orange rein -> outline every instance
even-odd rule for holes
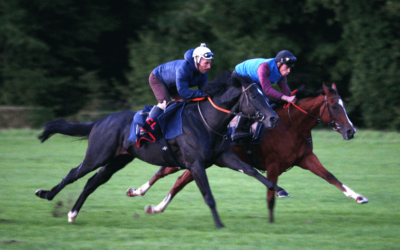
[[[308,114],[308,112],[304,110],[295,104],[293,103],[287,102],[289,103],[284,104],[283,108],[284,107],[285,108],[289,108],[291,104],[292,105],[296,107],[296,108],[305,114]],[[297,92],[297,89],[295,90],[290,94],[293,95]]]
[[[208,97],[209,102],[211,103],[214,108],[220,111],[230,114],[232,112],[230,111],[219,107],[212,101],[211,97]]]
[[[219,107],[212,101],[211,97],[201,97],[197,98],[191,99],[190,100],[195,102],[196,101],[198,102],[206,99],[207,98],[214,108],[220,111],[230,114],[232,112],[230,111]]]

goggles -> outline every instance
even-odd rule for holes
[[[213,59],[213,53],[211,52],[207,52],[203,54],[202,57],[206,59]]]
[[[291,60],[287,62],[285,62],[283,63],[287,65],[287,67],[292,68],[295,66],[296,61],[292,60]]]
[[[297,58],[295,57],[286,57],[284,58],[283,58],[279,61],[282,63],[288,65],[286,66],[290,68],[294,67],[297,60]]]

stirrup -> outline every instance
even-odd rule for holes
[[[235,127],[231,135],[231,140],[234,141],[239,139],[248,137],[252,136],[252,134],[249,130],[251,129],[249,127],[246,131],[245,127],[247,128],[246,124],[248,121],[246,118],[239,116]]]
[[[252,133],[248,132],[240,131],[234,131],[231,136],[231,140],[234,141],[239,140],[237,139],[248,138],[252,136]]]

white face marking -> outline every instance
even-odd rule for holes
[[[343,99],[339,99],[338,103],[340,104],[338,105],[341,105],[344,111],[348,121],[351,125],[354,129],[354,127],[352,123],[348,117],[347,112],[344,106],[344,104],[342,100]]]

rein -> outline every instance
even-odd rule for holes
[[[295,104],[293,103],[288,103],[283,106],[284,108],[288,108],[288,115],[291,122],[294,128],[297,130],[296,127],[293,122],[290,115],[290,105],[292,105],[298,109],[298,110],[307,115],[317,120],[318,123],[322,123],[329,126],[334,127],[337,125],[335,121],[332,118],[330,110],[327,101],[333,99],[338,98],[342,98],[338,95],[327,99],[325,95],[324,106],[321,112],[320,113],[319,117],[317,117],[304,110]],[[329,123],[322,121],[322,117],[324,110],[325,112],[325,107],[328,111],[328,114],[331,121],[330,123]],[[308,138],[301,136],[301,137],[309,142],[311,142],[311,138],[312,137]],[[292,95],[296,93],[297,91],[297,89],[290,94]]]
[[[254,116],[246,115],[242,114],[241,112],[239,113],[218,107],[212,100],[211,97],[208,97],[208,100],[214,108],[220,111],[225,113],[243,117],[247,118],[251,120],[256,120],[261,122],[261,121],[265,119],[265,117],[261,112],[257,111],[256,112]],[[212,129],[206,121],[202,113],[199,102],[197,102],[198,109],[200,114],[203,121],[207,127],[209,129],[216,134],[224,138],[224,139],[228,139],[228,134],[223,135]],[[246,93],[246,91],[252,86],[256,84],[254,83],[253,83],[246,88],[243,87],[243,89],[242,93]],[[200,100],[204,100],[204,97],[203,99]],[[241,97],[240,102],[242,99]],[[246,96],[247,98],[247,93]]]

